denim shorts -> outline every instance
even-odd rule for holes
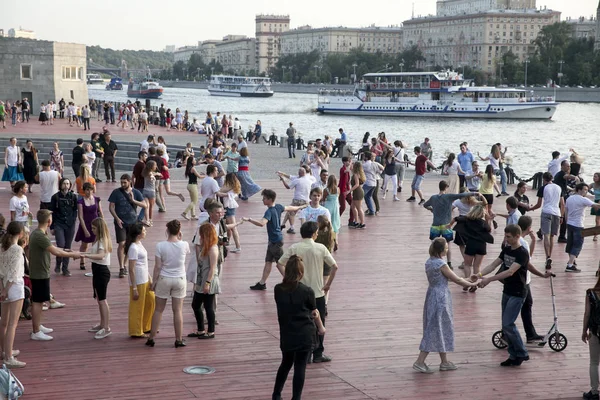
[[[419,175],[415,174],[412,181],[411,188],[411,189],[416,190],[420,190],[421,185],[424,179],[424,175]]]
[[[574,226],[567,224],[567,243],[565,248],[565,252],[571,255],[578,257],[583,247],[584,239],[582,233],[583,228]]]
[[[236,208],[225,208],[225,217],[229,217],[237,215],[236,214]]]

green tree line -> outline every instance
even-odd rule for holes
[[[88,62],[90,59],[95,63],[107,67],[111,67],[120,68],[122,59],[126,61],[128,68],[143,69],[147,67],[151,69],[168,69],[172,68],[173,62],[173,54],[161,51],[141,50],[119,50],[107,49],[97,46],[86,46]]]

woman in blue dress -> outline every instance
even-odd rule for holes
[[[330,175],[328,178],[324,196],[325,200],[323,206],[330,212],[332,228],[336,236],[335,244],[335,248],[337,251],[337,237],[341,225],[339,207],[339,191],[337,178],[333,175]]]
[[[250,161],[248,155],[248,150],[246,146],[239,151],[240,157],[238,163],[238,169],[237,176],[241,186],[241,194],[240,198],[243,200],[248,200],[248,198],[259,192],[262,188],[254,182],[249,172],[249,167]]]
[[[454,333],[453,320],[452,299],[448,284],[449,280],[464,287],[476,287],[477,284],[459,277],[451,270],[443,259],[448,252],[448,244],[444,238],[436,238],[431,244],[429,250],[430,257],[425,264],[425,268],[429,285],[426,296],[423,314],[423,337],[419,348],[420,352],[417,360],[413,365],[414,370],[424,373],[434,373],[424,362],[430,352],[438,352],[441,358],[440,371],[448,371],[457,369],[456,365],[448,361],[445,353],[454,351]]]

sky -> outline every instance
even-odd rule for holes
[[[371,0],[367,3],[357,0],[350,1],[346,0],[229,0],[220,7],[220,3],[214,3],[208,8],[206,1],[190,0],[180,0],[172,3],[161,0],[145,0],[139,3],[110,0],[74,2],[63,0],[53,0],[49,10],[47,1],[33,0],[25,2],[7,0],[0,15],[0,27],[6,31],[11,28],[21,28],[35,31],[37,39],[98,45],[105,48],[140,50],[163,50],[166,45],[195,45],[201,40],[220,39],[227,34],[244,35],[254,38],[256,14],[289,14],[291,29],[308,24],[314,27],[337,26],[356,27],[401,25],[403,21],[410,19],[414,8],[414,16],[435,14],[436,0]],[[562,12],[562,19],[569,17],[577,18],[581,16],[589,17],[596,14],[598,0],[537,0],[537,7],[544,6]]]

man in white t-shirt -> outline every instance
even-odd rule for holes
[[[206,171],[206,176],[203,180],[201,186],[201,191],[200,210],[204,211],[203,205],[205,200],[211,198],[216,200],[216,194],[220,189],[220,188],[215,178],[218,172],[216,166],[212,165],[208,165]]]
[[[364,215],[375,215],[378,211],[378,202],[375,204],[374,198],[377,198],[378,192],[378,176],[384,169],[382,165],[374,161],[373,162],[374,156],[371,152],[366,151],[364,155],[363,169],[365,174],[366,179],[363,185],[364,197],[365,203],[369,209]]]
[[[220,187],[224,186],[224,178],[226,174],[224,169],[221,163],[215,159],[215,158],[212,154],[208,154],[205,156],[205,160],[208,165],[212,165],[216,167],[217,169],[217,174],[215,177],[215,179]]]
[[[244,148],[248,147],[247,144],[247,143],[242,135],[238,135],[238,144],[237,149],[238,147],[238,152],[242,150]]]
[[[54,171],[50,169],[50,164],[49,160],[43,160],[41,163],[42,167],[42,171],[39,172],[40,194],[40,209],[50,209],[51,201],[52,196],[59,191],[59,181],[62,177],[58,171]]]
[[[319,188],[313,188],[310,192],[310,201],[309,206],[304,209],[299,213],[299,218],[302,225],[305,222],[317,222],[317,218],[321,215],[325,215],[328,220],[331,221],[331,215],[328,209],[320,205],[320,201],[322,197],[322,190]]]
[[[561,157],[561,153],[557,151],[552,152],[552,159],[548,164],[548,172],[550,172],[554,177],[561,169],[561,164],[564,160],[568,160],[573,152],[574,153],[576,154],[573,149],[569,149],[569,151],[565,155]]]
[[[558,235],[561,220],[564,218],[564,199],[561,195],[561,189],[559,185],[552,183],[553,177],[549,172],[543,173],[543,185],[537,191],[538,202],[529,210],[532,211],[541,207],[542,209],[540,220],[544,243],[544,247],[546,256],[546,269],[551,269],[553,244],[554,236]]]
[[[308,203],[311,189],[313,182],[312,178],[307,174],[306,169],[300,166],[297,177],[291,176],[278,171],[277,174],[286,189],[294,189],[294,194],[291,206],[296,207],[304,205]],[[290,223],[290,227],[286,233],[295,234],[294,226],[296,211],[287,211],[281,226],[283,230],[288,219]],[[285,179],[290,179],[290,183],[288,184]]]
[[[327,186],[327,182],[329,175],[328,171],[325,169],[321,169],[319,177],[320,179],[313,183],[311,188],[319,187],[323,192],[325,190]]]
[[[600,203],[595,203],[587,197],[589,186],[584,183],[578,183],[575,188],[575,193],[566,200],[565,206],[565,210],[567,229],[567,243],[564,251],[569,254],[569,260],[565,272],[581,272],[574,263],[576,258],[578,257],[582,248],[584,241],[582,234],[584,223],[585,211],[587,207],[591,207],[596,210],[600,209]]]

